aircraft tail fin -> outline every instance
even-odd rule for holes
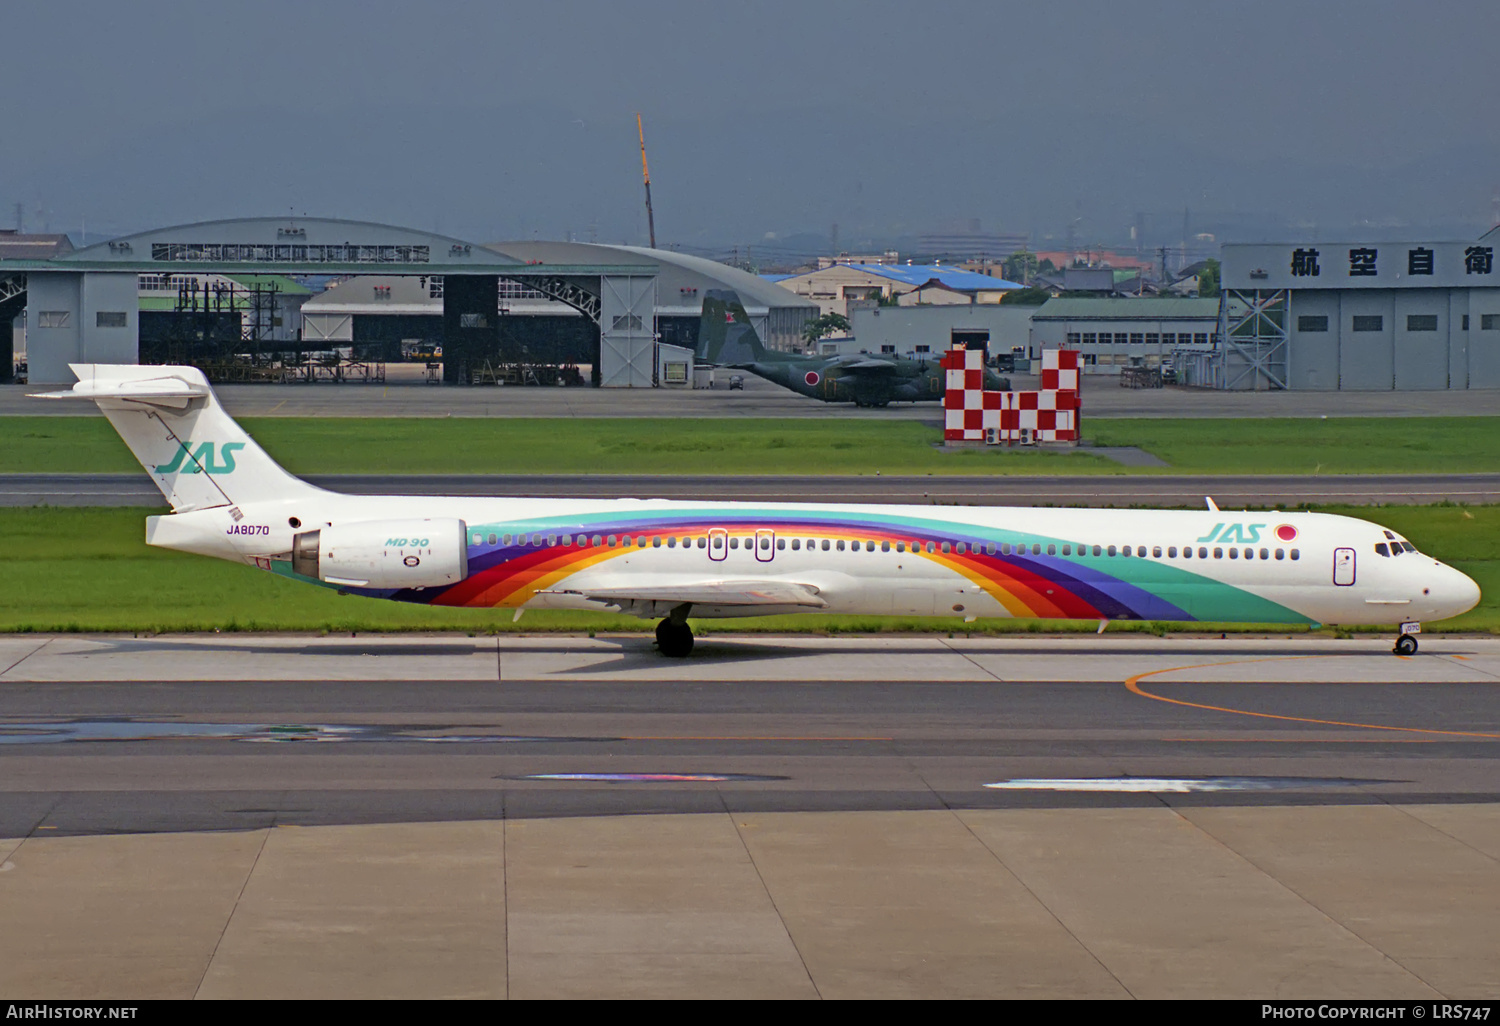
[[[766,352],[737,293],[732,290],[709,290],[704,293],[698,343],[696,354],[698,359],[706,363],[718,365],[737,365],[762,361]]]
[[[39,398],[95,401],[176,512],[303,495],[319,491],[281,468],[224,410],[204,374],[196,368],[180,366],[70,365],[79,380],[71,390],[38,394]]]

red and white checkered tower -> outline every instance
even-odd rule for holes
[[[984,390],[984,350],[953,348],[941,359],[946,372],[945,413],[945,441],[972,441],[996,444],[1035,442],[1078,442],[1080,426],[1079,351],[1049,348],[1042,353],[1041,390],[996,392]]]

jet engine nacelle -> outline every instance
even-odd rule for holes
[[[295,572],[333,584],[383,589],[440,587],[457,583],[468,577],[466,523],[457,519],[409,519],[360,522],[334,525],[294,535],[292,564]]]

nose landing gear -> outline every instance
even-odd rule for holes
[[[1418,641],[1416,636],[1420,631],[1420,625],[1416,623],[1404,623],[1400,625],[1400,632],[1392,651],[1399,656],[1412,656],[1418,651]]]
[[[694,637],[686,619],[691,604],[685,603],[673,609],[668,617],[660,621],[656,629],[656,641],[659,652],[664,656],[670,658],[686,658],[691,652],[694,645]]]

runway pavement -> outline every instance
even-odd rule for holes
[[[1212,475],[942,476],[695,476],[598,474],[594,475],[313,475],[306,479],[322,488],[359,494],[473,495],[583,497],[656,497],[672,499],[998,505],[1198,506],[1210,495],[1223,507],[1319,504],[1425,504],[1446,501],[1475,504],[1500,502],[1500,474],[1296,476]],[[144,474],[0,474],[0,506],[162,506],[161,494]]]
[[[0,992],[33,996],[733,996],[1496,997],[1500,988],[1500,796],[1500,638],[1428,637],[1414,659],[1391,656],[1388,639],[1104,637],[705,637],[690,660],[660,660],[645,637],[0,637],[0,839],[0,957]]]

